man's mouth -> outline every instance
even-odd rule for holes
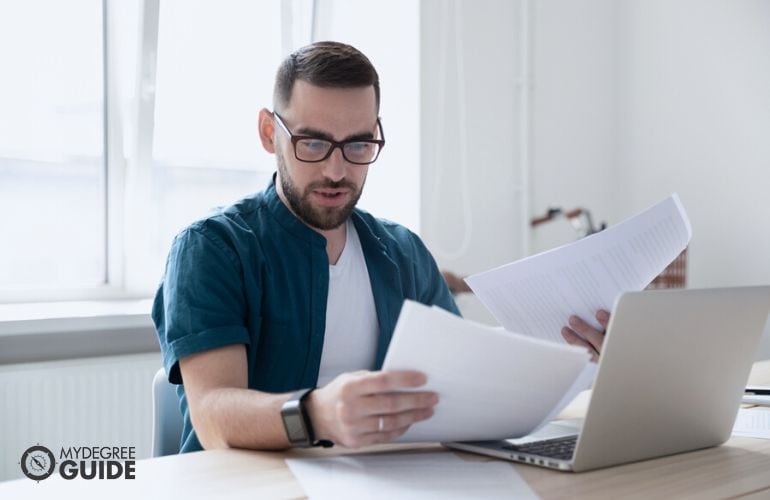
[[[316,192],[327,198],[333,198],[338,196],[343,195],[348,191],[344,190],[316,190]]]
[[[317,189],[312,191],[317,201],[326,206],[333,206],[347,201],[348,194],[350,193],[350,189],[335,189],[327,188],[325,189]]]

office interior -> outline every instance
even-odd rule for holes
[[[22,478],[18,457],[32,444],[101,443],[136,447],[137,459],[151,457],[152,411],[151,382],[162,362],[149,310],[173,236],[188,223],[265,186],[275,168],[274,158],[260,148],[255,117],[261,106],[270,107],[274,70],[284,55],[314,40],[335,39],[361,48],[379,69],[382,88],[381,115],[388,145],[370,170],[360,206],[380,217],[400,222],[421,236],[441,268],[465,277],[573,241],[584,235],[562,214],[578,207],[609,227],[677,192],[694,229],[686,259],[686,288],[770,284],[770,218],[765,207],[770,177],[770,3],[759,0],[274,0],[269,2],[194,0],[5,0],[0,6],[0,163],[0,354],[0,481]],[[491,324],[495,321],[471,293],[456,295],[464,317]],[[549,222],[533,227],[530,222],[555,207],[563,210]],[[757,350],[757,360],[770,359],[770,330]]]

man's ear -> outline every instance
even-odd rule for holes
[[[275,153],[274,134],[275,130],[274,123],[274,118],[271,112],[268,109],[264,108],[259,111],[258,122],[258,129],[260,140],[265,150],[270,153]]]

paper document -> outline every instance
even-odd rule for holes
[[[748,404],[766,406],[770,406],[770,395],[751,395],[747,394],[742,397],[742,404]]]
[[[523,436],[540,427],[550,415],[558,413],[567,393],[589,363],[590,355],[585,348],[550,342],[505,331],[463,319],[436,307],[430,307],[411,301],[405,301],[383,365],[384,370],[416,369],[425,373],[429,382],[420,389],[439,393],[439,402],[431,419],[413,424],[397,441],[451,441],[500,439]]]
[[[616,225],[570,244],[468,277],[466,281],[480,300],[507,330],[566,344],[560,332],[570,315],[575,314],[599,328],[594,316],[598,309],[612,310],[615,300],[622,292],[642,290],[684,250],[692,236],[691,225],[677,195],[673,195],[658,204]]]
[[[755,408],[747,409],[742,409],[739,410],[732,434],[734,436],[770,439],[770,409]]]
[[[658,204],[608,229],[573,243],[467,278],[467,283],[504,328],[495,328],[465,320],[440,309],[405,301],[383,365],[384,370],[418,369],[427,375],[428,381],[423,389],[438,392],[439,400],[432,418],[412,425],[397,441],[465,441],[516,438],[533,432],[554,418],[583,390],[589,388],[597,369],[585,348],[568,345],[559,333],[571,314],[575,314],[601,328],[594,318],[598,309],[612,310],[615,301],[622,292],[641,290],[686,248],[692,234],[690,223],[677,195],[673,195]]]
[[[555,419],[581,392],[591,387],[598,371],[598,363],[587,363],[586,365],[575,380],[546,418],[544,419],[539,428]]]
[[[438,499],[442,500],[510,498],[534,499],[538,497],[510,464],[497,461],[480,462],[463,460],[450,452],[426,453],[398,453],[351,455],[342,457],[287,459],[287,464],[307,495],[311,500],[380,499],[385,500]]]

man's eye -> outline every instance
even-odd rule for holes
[[[305,149],[309,151],[321,151],[325,150],[328,146],[328,142],[321,140],[301,140],[301,146]]]
[[[346,146],[348,152],[353,153],[363,153],[368,151],[374,146],[370,143],[362,142],[356,142],[352,143],[348,143]]]

